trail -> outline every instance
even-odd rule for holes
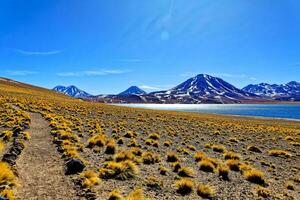
[[[64,164],[51,141],[50,129],[46,120],[44,120],[40,114],[31,113],[31,123],[29,131],[31,136],[30,140],[26,142],[25,148],[17,161],[16,165],[17,171],[19,175],[18,179],[20,186],[16,188],[15,194],[18,200],[25,200],[61,200],[59,199],[68,200],[73,200],[77,199],[75,190],[73,188],[73,184],[70,179],[66,176],[64,174],[63,168]]]

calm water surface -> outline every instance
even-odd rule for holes
[[[116,105],[137,108],[143,108],[159,110],[169,110],[178,111],[195,112],[210,113],[232,115],[250,116],[261,117],[278,118],[293,119],[300,120],[300,104],[283,104],[285,105],[279,104],[221,104],[223,105],[215,104],[173,104],[114,104]]]

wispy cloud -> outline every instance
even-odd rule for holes
[[[44,51],[28,51],[20,49],[13,49],[13,51],[17,52],[23,55],[32,56],[36,55],[37,56],[46,56],[58,54],[63,52],[62,50],[58,50]]]
[[[166,90],[174,87],[174,85],[139,85],[138,87],[145,90],[151,90],[149,91],[160,90]]]
[[[160,90],[163,88],[152,86],[146,85],[143,85],[139,86],[139,88],[147,90]]]
[[[4,72],[8,75],[15,76],[25,76],[29,75],[38,74],[38,72],[34,71],[18,70],[8,70]]]
[[[62,72],[56,73],[56,75],[66,77],[72,77],[89,76],[100,76],[109,75],[118,74],[122,74],[127,73],[132,71],[130,70],[117,70],[113,69],[111,70],[92,70],[77,72]]]

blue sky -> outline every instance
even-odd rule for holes
[[[68,85],[73,84],[93,94],[108,93],[117,93],[132,85],[137,85],[148,91],[170,88],[198,73],[206,73],[220,77],[238,87],[242,87],[250,83],[268,82],[273,83],[283,83],[293,80],[300,81],[300,1],[296,0],[183,0],[83,0],[0,0],[0,76],[6,77],[49,88],[59,85]]]

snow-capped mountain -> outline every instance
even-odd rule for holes
[[[132,86],[130,87],[124,91],[118,94],[119,95],[125,96],[128,95],[143,95],[147,94],[145,91],[136,86]]]
[[[92,95],[80,89],[75,86],[72,85],[67,87],[63,86],[57,86],[52,89],[53,90],[64,94],[72,97],[79,98],[88,98],[93,97]]]
[[[213,103],[227,103],[231,102],[232,103],[236,102],[237,103],[243,100],[252,100],[258,97],[257,95],[246,92],[239,89],[219,78],[215,77],[205,74],[200,74],[196,76],[189,79],[175,87],[169,90],[150,93],[163,101],[181,101],[184,103],[202,103],[206,102]]]
[[[286,84],[279,84],[281,85],[275,84],[262,83],[258,84],[251,84],[243,88],[242,90],[248,92],[252,93],[257,95],[270,97],[274,98],[283,97],[289,97],[300,96],[300,83],[299,83],[295,81],[292,81]]]

